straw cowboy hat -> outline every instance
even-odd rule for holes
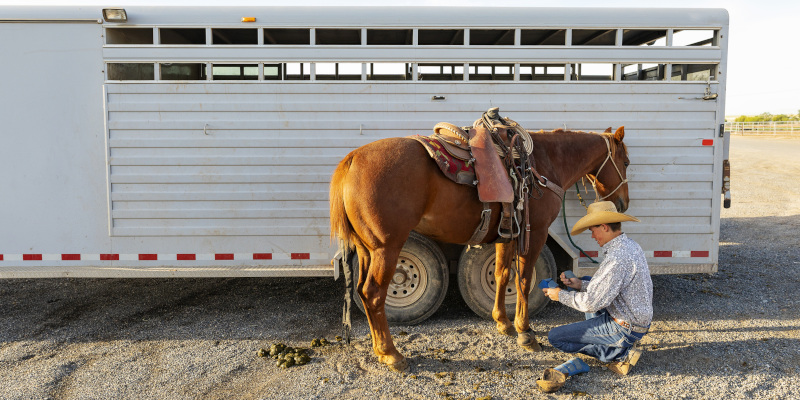
[[[587,211],[587,215],[578,220],[573,227],[571,231],[571,235],[577,235],[589,228],[596,225],[627,221],[641,222],[638,218],[622,213],[618,212],[614,204],[609,201],[602,201],[589,204]]]

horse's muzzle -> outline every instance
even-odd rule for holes
[[[627,202],[622,198],[621,197],[616,199],[615,204],[616,207],[619,212],[624,212],[627,210],[628,206]]]

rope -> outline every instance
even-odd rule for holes
[[[569,240],[572,245],[579,250],[581,254],[585,255],[591,262],[597,264],[599,262],[590,257],[585,251],[573,242],[570,231],[568,227],[566,217],[565,203],[566,195],[562,199],[562,212],[563,220],[566,232]],[[575,186],[580,199],[580,193],[577,182]]]
[[[604,200],[610,196],[614,193],[621,187],[629,181],[621,175],[622,174],[612,157],[613,156],[613,152],[610,146],[609,139],[603,135],[608,151],[607,156],[595,175],[595,179],[591,179],[588,175],[586,177],[591,183],[596,194],[596,201],[600,201]],[[602,197],[599,197],[599,193],[597,189],[597,177],[602,169],[606,164],[610,159],[611,162],[620,177],[621,181],[614,190]]]
[[[347,246],[341,246],[343,252],[341,260],[339,260],[343,272],[345,288],[342,318],[342,327],[344,339],[348,345],[351,341],[352,324],[351,321],[351,305],[354,292],[353,271],[352,266],[350,263],[349,254]]]

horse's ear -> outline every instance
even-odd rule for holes
[[[612,127],[608,127],[604,132],[605,133],[611,133],[612,131]]]
[[[614,134],[614,137],[617,142],[621,142],[623,140],[624,136],[624,126],[620,126],[616,131]]]

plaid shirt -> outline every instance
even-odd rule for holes
[[[606,308],[612,317],[628,322],[641,327],[649,327],[653,315],[652,304],[653,290],[648,265],[643,251],[639,245],[623,233],[610,241],[603,246],[604,258],[595,274],[589,282],[584,281],[580,292],[570,292],[563,290],[559,292],[559,301],[563,304],[583,312],[596,312],[602,309]]]

